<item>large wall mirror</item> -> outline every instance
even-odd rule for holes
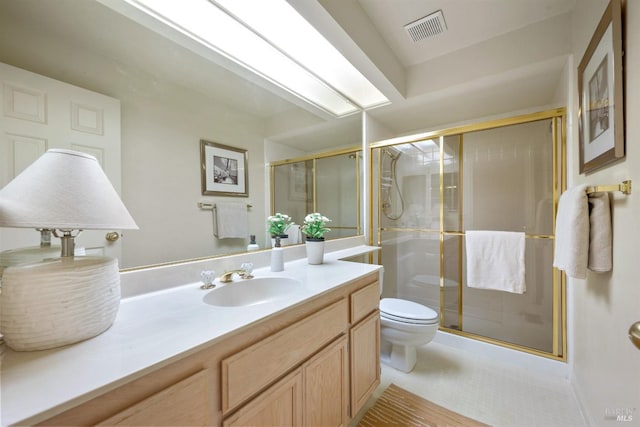
[[[197,207],[200,201],[211,205],[231,198],[201,194],[200,140],[204,139],[247,151],[249,195],[241,201],[251,205],[248,222],[250,234],[255,234],[262,249],[269,247],[266,219],[271,209],[268,164],[362,145],[361,117],[357,114],[339,120],[317,114],[299,101],[276,92],[246,75],[223,66],[135,22],[97,1],[79,0],[3,0],[0,4],[0,62],[119,100],[121,115],[121,197],[138,225],[140,230],[125,231],[117,242],[104,244],[119,246],[121,269],[195,258],[242,252],[246,249],[249,239],[218,239],[213,236],[212,211]],[[337,231],[328,237],[350,236],[359,231],[354,196],[330,191],[330,195],[344,198],[326,211]],[[359,177],[357,162],[345,155],[335,159],[317,159],[317,180]],[[32,230],[21,230],[29,234],[21,246],[38,245],[40,234]],[[317,185],[318,203],[328,196],[322,190],[334,189],[336,182]],[[0,251],[18,247],[2,237]],[[353,218],[345,218],[346,200]],[[4,129],[0,129],[2,143],[8,144]],[[56,141],[48,140],[49,147],[55,147]],[[78,245],[85,244],[80,235]]]

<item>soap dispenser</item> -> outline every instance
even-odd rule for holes
[[[283,251],[280,243],[280,239],[277,235],[275,238],[275,245],[272,249],[271,256],[271,272],[279,272],[284,270]]]
[[[256,240],[255,235],[250,235],[250,242],[248,246],[247,247],[247,251],[254,251],[259,249],[259,245],[257,244],[255,238]]]

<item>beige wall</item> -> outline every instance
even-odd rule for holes
[[[249,239],[216,239],[213,234],[212,211],[199,209],[196,202],[236,201],[250,203],[249,232],[256,235],[260,246],[264,247],[265,207],[268,203],[264,189],[264,153],[261,121],[192,92],[188,92],[177,87],[166,86],[167,97],[149,98],[123,92],[118,96],[122,102],[123,199],[141,229],[126,233],[123,244],[123,267],[136,266],[167,261],[244,251]],[[201,196],[200,155],[200,138],[248,150],[249,165],[248,198]]]
[[[640,236],[640,198],[634,189],[634,194],[627,196],[617,193],[612,204],[614,269],[611,273],[603,274],[588,273],[587,280],[568,280],[571,319],[569,356],[573,368],[572,381],[588,420],[593,425],[610,425],[616,422],[605,420],[605,415],[617,409],[632,410],[633,421],[624,425],[640,425],[640,352],[627,339],[628,326],[640,319],[640,285],[637,271]],[[640,153],[637,149],[637,142],[640,138],[640,121],[636,120],[640,113],[640,1],[627,0],[626,5],[625,92],[627,157],[623,161],[587,176],[578,174],[578,152],[571,149],[569,183],[612,184],[628,179],[640,184]],[[607,4],[608,0],[579,0],[575,11],[573,27],[574,59],[576,67]],[[568,142],[569,149],[577,147],[577,125],[574,112],[573,132]],[[577,94],[573,100],[575,109],[577,102]]]

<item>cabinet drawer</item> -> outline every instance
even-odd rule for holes
[[[378,309],[380,300],[379,282],[375,281],[361,289],[352,293],[350,299],[350,314],[351,312],[350,320],[351,324],[355,324],[369,314],[374,310]]]
[[[314,353],[346,330],[348,325],[348,310],[346,298],[337,302],[261,341],[223,360],[221,365],[222,389],[222,410],[224,415],[232,410],[293,368],[307,359]]]
[[[223,422],[223,427],[239,427],[250,426],[254,427],[271,426],[303,426],[303,418],[302,403],[303,397],[302,372],[298,369],[268,389]]]
[[[211,417],[211,413],[208,380],[205,369],[147,398],[117,414],[97,424],[104,426],[173,426],[182,425],[186,426],[209,425]]]

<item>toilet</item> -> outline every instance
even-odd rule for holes
[[[411,301],[394,298],[383,298],[380,302],[381,338],[381,361],[394,368],[404,372],[410,372],[416,364],[416,348],[431,341],[437,332],[439,325],[439,316],[437,312],[428,307]],[[382,280],[383,272],[380,271],[380,293],[383,287]]]

